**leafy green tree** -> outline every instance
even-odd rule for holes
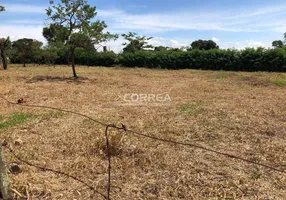
[[[183,48],[170,48],[169,51],[178,52],[182,52],[183,50]]]
[[[219,47],[214,41],[210,40],[203,40],[199,39],[201,40],[197,40],[193,42],[192,42],[190,50],[189,48],[188,51],[196,49],[201,50],[219,49]]]
[[[55,51],[52,50],[54,49],[44,48],[41,53],[41,59],[42,63],[44,63],[50,65],[54,65],[57,58],[59,58],[59,57]]]
[[[51,43],[55,44],[60,43],[64,44],[67,39],[68,41],[69,34],[69,30],[67,28],[60,24],[51,24],[47,27],[44,27],[43,30],[43,35],[47,40],[50,44]]]
[[[7,67],[7,50],[11,48],[11,42],[9,37],[7,38],[0,38],[0,54],[3,66],[3,67],[6,71]]]
[[[285,45],[284,44],[281,40],[276,40],[272,42],[272,46],[276,48],[281,48]]]
[[[99,44],[113,39],[117,39],[119,35],[115,35],[108,32],[104,32],[104,30],[107,26],[104,21],[96,20],[98,21],[92,22],[92,21],[97,14],[95,5],[94,8],[88,4],[87,0],[61,0],[57,5],[53,5],[54,3],[53,1],[49,1],[52,6],[47,9],[47,14],[52,22],[48,28],[43,30],[43,35],[50,40],[59,41],[63,43],[65,47],[69,49],[71,56],[73,75],[75,77],[77,77],[75,66],[75,48],[81,48],[88,49],[94,47],[95,44]]]
[[[124,39],[128,41],[128,42],[121,44],[125,46],[123,49],[124,54],[126,52],[133,53],[137,51],[145,50],[149,48],[153,48],[153,46],[152,45],[148,45],[148,41],[153,38],[152,37],[140,36],[137,35],[137,33],[131,32],[127,33],[129,34],[123,34],[121,35]]]
[[[0,6],[0,12],[5,11],[5,7],[4,6]]]
[[[154,50],[155,51],[160,52],[164,51],[168,51],[168,47],[162,46],[157,46],[159,47],[155,47]]]
[[[14,62],[18,62],[23,63],[24,68],[26,65],[26,63],[37,62],[41,53],[41,46],[44,44],[41,42],[36,40],[25,38],[12,42],[12,57],[14,61]]]

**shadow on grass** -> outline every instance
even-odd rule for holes
[[[60,82],[77,83],[83,83],[91,81],[87,78],[81,77],[76,78],[72,77],[68,77],[52,76],[36,76],[34,77],[29,80],[25,82],[28,83],[33,83],[46,81],[47,82]]]

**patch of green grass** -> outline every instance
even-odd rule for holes
[[[254,169],[252,172],[252,178],[255,180],[257,180],[261,178],[262,177],[262,173],[258,170],[260,169]]]
[[[280,74],[276,79],[272,81],[272,83],[280,86],[286,86],[286,75]]]
[[[202,103],[198,102],[191,102],[193,103],[183,104],[178,109],[180,113],[191,116],[195,116],[201,113],[202,113],[203,109],[202,108]]]
[[[237,73],[233,72],[232,72],[221,71],[217,73],[216,71],[216,77],[214,78],[218,79],[222,79],[230,77],[237,76]]]
[[[241,80],[250,80],[250,77],[248,76],[240,75],[239,78]]]
[[[40,118],[43,119],[58,118],[64,115],[66,113],[59,111],[49,111],[51,112],[44,113],[38,116],[42,117]]]
[[[11,128],[19,125],[24,124],[28,122],[37,118],[47,120],[51,118],[57,118],[64,115],[64,113],[59,111],[50,111],[52,112],[48,112],[41,114],[37,115],[29,113],[14,113],[9,116],[6,118],[1,115],[0,116],[0,130],[2,129]]]
[[[6,118],[2,117],[0,124],[0,129],[10,128],[18,125],[23,124],[35,118],[36,116],[32,114],[26,113],[13,113],[13,114]]]
[[[223,79],[227,77],[228,77],[228,73],[226,72],[218,72],[220,73],[216,74],[216,79]]]
[[[282,80],[276,79],[277,80],[272,81],[272,83],[280,86],[286,86],[286,80]]]
[[[4,118],[1,114],[0,116],[0,121],[1,123],[4,119]]]

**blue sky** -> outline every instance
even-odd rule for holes
[[[213,39],[222,48],[236,48],[255,47],[259,46],[270,47],[273,40],[279,39],[283,39],[283,33],[286,32],[286,2],[281,0],[219,0],[147,0],[143,1],[125,0],[88,0],[91,5],[97,6],[98,15],[96,19],[105,20],[108,26],[108,30],[114,33],[126,33],[130,31],[143,35],[154,37],[150,43],[156,46],[162,45],[174,47],[187,46],[193,41],[199,39]],[[48,22],[45,14],[45,10],[49,5],[49,0],[1,0],[1,4],[6,5],[6,12],[0,13],[0,37],[9,36],[14,40],[19,38],[26,37],[37,39],[45,42],[41,33],[43,28]],[[122,48],[123,39],[117,41],[108,43],[109,47],[117,52]]]

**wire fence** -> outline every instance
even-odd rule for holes
[[[87,115],[72,111],[53,107],[48,106],[32,105],[26,104],[22,98],[18,99],[15,103],[9,100],[1,95],[0,94],[0,98],[6,102],[11,105],[18,106],[34,108],[38,108],[54,110],[62,112],[69,113],[88,119],[104,127],[105,127],[106,152],[107,166],[107,181],[106,192],[101,192],[91,185],[80,179],[76,177],[65,172],[37,165],[18,156],[12,148],[8,143],[4,141],[1,146],[3,146],[9,149],[9,150],[16,159],[25,164],[39,169],[44,171],[48,171],[68,177],[77,181],[86,186],[95,193],[99,195],[103,198],[107,200],[111,199],[110,195],[111,191],[111,164],[112,166],[111,160],[109,140],[108,133],[109,129],[114,129],[124,131],[125,133],[134,135],[140,137],[147,138],[165,143],[184,146],[190,147],[203,150],[209,152],[230,158],[230,159],[234,159],[248,163],[268,169],[279,173],[286,174],[286,171],[279,169],[268,164],[261,163],[250,160],[242,157],[227,153],[208,148],[198,144],[192,143],[188,143],[166,139],[154,136],[144,133],[128,129],[127,126],[121,123],[121,127],[114,124],[107,124],[91,117]]]

